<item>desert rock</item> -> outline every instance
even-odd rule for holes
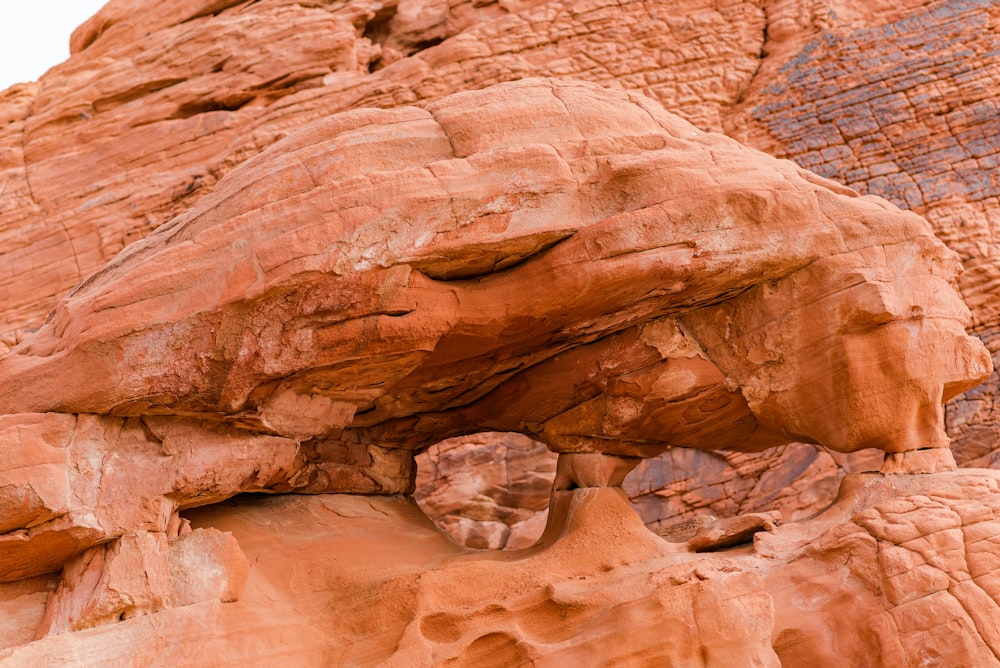
[[[992,370],[985,349],[962,330],[969,314],[951,285],[959,263],[921,220],[876,198],[865,198],[669,116],[645,97],[552,80],[527,80],[447,97],[426,109],[357,110],[311,125],[236,169],[196,206],[132,246],[64,298],[41,328],[0,361],[0,382],[12,390],[0,400],[6,413],[48,412],[199,416],[289,438],[421,449],[447,437],[486,429],[527,433],[557,451],[649,457],[669,445],[754,451],[795,440],[816,442],[843,453],[874,446],[893,453],[946,446],[942,403],[979,382]],[[549,285],[552,302],[519,298],[539,282]]]
[[[239,603],[206,602],[174,608],[77,633],[53,636],[0,653],[10,665],[32,665],[53,656],[74,656],[75,665],[130,661],[133,655],[168,657],[177,665],[201,665],[207,655],[218,665],[238,665],[290,655],[309,657],[312,666],[332,662],[354,665],[564,665],[568,662],[630,661],[653,665],[799,665],[818,663],[905,665],[911,658],[930,657],[944,665],[998,665],[989,647],[996,642],[989,621],[996,613],[996,560],[990,557],[997,530],[998,477],[995,471],[969,470],[925,476],[860,475],[848,477],[836,505],[811,522],[782,525],[752,545],[700,555],[655,536],[642,525],[619,489],[586,487],[553,495],[552,522],[540,548],[516,553],[464,552],[441,536],[414,504],[399,497],[343,495],[286,496],[227,502],[188,513],[193,526],[233,533],[252,565]],[[292,560],[304,570],[287,568]]]
[[[73,35],[71,59],[0,99],[0,488],[0,663],[7,665],[160,663],[233,666],[286,660],[362,665],[868,665],[997,665],[995,561],[997,482],[994,466],[997,327],[995,155],[996,3],[986,2],[737,2],[389,1],[113,0]],[[409,497],[413,492],[453,537],[449,542]]]
[[[991,4],[953,1],[889,3],[803,2],[574,3],[564,11],[560,2],[329,2],[307,6],[279,0],[249,3],[183,0],[154,3],[114,0],[73,34],[71,58],[40,80],[4,91],[2,185],[0,300],[4,305],[0,345],[12,346],[41,323],[60,295],[109,260],[126,244],[194,205],[229,170],[307,122],[356,106],[392,107],[430,101],[453,92],[537,74],[594,81],[606,86],[638,90],[706,130],[725,131],[752,146],[807,162],[810,168],[928,216],[937,234],[959,253],[967,269],[959,279],[972,307],[977,334],[995,352],[995,320],[989,308],[990,229],[995,225],[996,201],[971,185],[954,197],[938,187],[921,192],[919,202],[891,184],[931,179],[972,184],[996,153],[987,98],[994,69],[996,13]],[[726,485],[748,510],[770,502],[751,493],[766,471],[784,471],[780,501],[790,514],[808,515],[829,501],[842,475],[859,468],[821,449],[790,447],[761,459],[726,455]],[[993,459],[995,374],[987,388],[950,404],[947,425],[959,462],[983,466]],[[714,496],[712,485],[692,479],[700,498],[652,514],[688,513],[703,501],[720,508],[733,505]],[[964,158],[952,177],[948,169],[956,144],[971,146],[982,171]],[[860,128],[865,136],[830,134],[836,124]],[[680,451],[664,454],[667,469],[690,455]],[[892,94],[879,93],[888,67]],[[954,110],[940,123],[943,100]],[[850,166],[842,159],[859,149]]]

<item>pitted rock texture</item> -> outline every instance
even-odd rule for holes
[[[311,120],[358,105],[387,107],[431,101],[458,90],[539,74],[596,81],[606,86],[640,90],[703,129],[725,131],[748,144],[775,154],[807,160],[803,144],[820,142],[829,162],[808,162],[812,169],[907,207],[893,183],[935,179],[941,183],[981,181],[967,158],[946,169],[941,155],[973,150],[980,162],[997,152],[988,103],[995,66],[996,3],[990,2],[855,2],[847,0],[772,0],[767,2],[583,3],[531,0],[492,2],[326,2],[181,0],[113,0],[73,35],[71,58],[35,83],[0,92],[0,147],[0,304],[0,346],[11,347],[40,325],[60,295],[113,257],[122,247],[192,206],[235,166]],[[998,354],[991,285],[996,198],[972,199],[935,189],[916,207],[967,265],[961,282],[981,338]],[[974,396],[952,402],[947,425],[960,463],[992,462],[999,421],[992,400],[1000,384],[997,374]],[[823,507],[845,470],[821,449],[807,455],[793,447],[788,461],[772,462],[783,471],[800,471],[803,458],[815,461],[802,475],[817,475],[816,484],[798,483],[804,494],[784,494],[786,507],[804,515]],[[829,128],[858,118],[869,117],[865,146],[847,169],[845,159],[856,139],[834,140]],[[725,485],[739,494],[759,485],[762,467],[752,458],[737,458]],[[717,485],[692,479],[687,490],[710,499]],[[780,124],[793,107],[800,119],[772,133],[760,123]],[[770,116],[761,111],[777,104],[787,111]],[[878,94],[887,78],[894,93]]]
[[[756,534],[755,543],[698,555],[645,529],[619,489],[589,488],[554,493],[549,526],[539,548],[511,553],[463,551],[439,534],[412,502],[398,497],[334,495],[243,498],[185,513],[195,530],[230,533],[252,564],[239,602],[208,601],[138,616],[80,633],[55,635],[0,652],[5,665],[39,665],[53,657],[71,657],[65,665],[80,666],[103,662],[130,664],[135,656],[167,658],[175,665],[238,665],[297,655],[309,665],[462,666],[558,665],[621,662],[637,665],[941,665],[996,666],[997,563],[993,555],[999,534],[1000,482],[996,471],[969,470],[920,476],[849,475],[835,505],[816,518]],[[21,605],[35,615],[40,603]]]
[[[794,2],[780,1],[765,3],[769,26],[760,68],[741,103],[732,108],[722,121],[727,133],[748,144],[797,163],[862,192],[877,194],[928,218],[938,236],[961,256],[965,269],[959,280],[961,292],[973,313],[973,330],[997,357],[1000,325],[996,262],[1000,205],[997,160],[1000,155],[1000,119],[995,102],[996,81],[1000,75],[1000,4],[987,0],[920,0],[897,3]],[[958,462],[972,466],[992,460],[1000,421],[991,399],[1000,388],[996,373],[975,395],[954,401],[947,422]]]
[[[993,576],[996,481],[991,471],[946,473],[950,435],[960,464],[995,463],[997,378],[947,404],[947,435],[940,404],[989,373],[989,360],[961,328],[966,321],[997,356],[994,163],[997,4],[962,0],[858,3],[848,0],[738,2],[346,1],[114,0],[74,35],[71,59],[36,82],[0,92],[0,346],[15,351],[0,360],[0,554],[0,659],[9,665],[127,663],[151,652],[166,664],[202,665],[210,655],[244,665],[294,656],[359,665],[558,665],[593,662],[792,665],[884,664],[997,665]],[[416,482],[412,454],[449,435],[481,429],[526,432],[561,452],[547,533],[535,549],[497,554],[467,552],[440,536],[404,496]],[[454,489],[478,490],[471,503],[438,494],[459,539],[481,547],[523,547],[541,515],[512,503],[495,471],[461,481],[460,459],[438,454],[433,470]],[[687,541],[719,516],[719,527],[753,527],[776,512],[785,520],[722,552],[694,556]],[[786,164],[769,161],[694,128],[720,131],[927,217],[925,221]],[[429,212],[438,235],[426,241],[400,222]],[[452,96],[538,75],[562,79]],[[229,497],[248,492],[321,494],[310,498]],[[929,470],[926,476],[848,475],[882,468],[883,472]],[[663,220],[671,222],[674,247],[655,236]],[[629,512],[620,483],[641,513]]]

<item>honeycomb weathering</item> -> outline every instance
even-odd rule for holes
[[[1000,665],[995,549],[1000,492],[995,471],[954,468],[949,435],[959,463],[996,461],[996,378],[961,396],[990,372],[987,349],[996,350],[996,157],[997,3],[986,0],[643,2],[369,0],[113,0],[74,34],[69,61],[0,95],[0,539],[0,665],[249,665],[283,662],[368,666],[651,665]],[[409,497],[415,485],[464,543],[448,542]],[[498,461],[500,440],[525,446]],[[453,451],[428,447],[460,434]]]

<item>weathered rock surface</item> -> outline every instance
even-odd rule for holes
[[[965,269],[958,284],[973,313],[973,330],[997,357],[999,349],[1000,309],[996,287],[997,229],[1000,224],[1000,184],[996,167],[1000,149],[995,93],[1000,67],[1000,6],[990,1],[945,0],[937,2],[867,3],[838,2],[822,3],[766,2],[769,27],[761,67],[742,100],[722,121],[728,134],[772,154],[793,159],[801,165],[865,193],[876,193],[929,219],[937,235],[961,256]],[[1000,387],[1000,378],[995,374],[976,392],[953,403],[947,424],[959,463],[971,466],[994,464],[999,420],[991,399]]]
[[[837,503],[818,518],[757,534],[756,542],[716,553],[695,554],[646,530],[619,489],[587,488],[555,493],[549,529],[539,548],[518,552],[467,552],[444,539],[414,504],[399,497],[332,495],[244,499],[187,512],[195,531],[230,531],[252,564],[241,600],[232,603],[208,602],[173,608],[76,633],[53,636],[0,653],[10,665],[37,665],[54,656],[70,657],[68,666],[108,662],[129,665],[136,655],[180,665],[203,665],[206,655],[217,665],[238,665],[295,656],[305,665],[480,666],[595,664],[609,661],[640,665],[906,665],[921,661],[934,665],[996,666],[997,562],[994,555],[999,534],[1000,474],[983,469],[920,476],[850,475]]]
[[[229,1],[225,0],[113,0],[73,35],[72,57],[38,82],[7,91],[4,166],[5,198],[0,245],[7,250],[0,260],[0,303],[7,304],[0,329],[12,343],[36,326],[63,293],[108,261],[127,244],[189,208],[229,170],[307,122],[356,107],[395,107],[527,76],[545,75],[615,84],[627,75],[654,98],[680,102],[691,119],[718,119],[718,107],[737,96],[756,68],[764,13],[752,3],[700,3],[679,17],[669,2],[625,4],[604,0],[568,5],[546,2],[377,2],[353,0],[304,4],[290,0]],[[39,216],[49,223],[43,227],[32,224]]]
[[[989,176],[997,145],[989,103],[996,66],[996,4],[964,1],[870,3],[785,0],[762,2],[609,3],[513,2],[323,2],[310,5],[274,0],[245,3],[210,0],[113,1],[74,34],[71,59],[35,83],[2,92],[0,255],[0,345],[11,346],[39,325],[60,295],[113,257],[124,246],[199,201],[225,173],[304,123],[350,107],[424,103],[455,91],[533,75],[585,79],[644,92],[705,130],[723,130],[750,145],[803,161],[814,170],[927,215],[936,231],[965,261],[962,290],[972,307],[977,334],[997,353],[996,320],[990,302],[997,200],[972,184]],[[793,487],[798,475],[803,493],[781,492],[787,511],[807,515],[826,504],[847,467],[823,450],[794,447],[766,459],[727,456],[725,484],[747,509],[766,502],[753,494],[765,470],[787,472],[776,487]],[[959,463],[992,464],[998,423],[992,401],[1000,382],[995,374],[983,389],[951,404],[948,423]],[[681,513],[714,500],[715,485],[691,478]],[[678,451],[665,453],[665,468],[675,469],[688,454]],[[928,180],[945,186],[920,190],[904,185]],[[951,158],[972,151],[976,160]],[[663,507],[649,516],[674,513]]]
[[[545,525],[557,458],[545,445],[517,433],[498,434],[486,432],[447,440],[434,445],[416,457],[417,473],[414,497],[428,516],[435,519],[438,526],[459,543],[470,547],[493,549],[521,549],[533,545],[540,537]]]
[[[864,198],[670,116],[643,97],[580,84],[527,80],[448,97],[426,109],[358,110],[313,124],[236,169],[202,202],[135,244],[59,302],[50,319],[0,361],[0,411],[198,416],[293,439],[421,449],[449,436],[489,429],[527,433],[557,451],[649,456],[674,446],[752,451],[797,440],[816,442],[843,453],[874,446],[892,453],[947,446],[941,403],[982,381],[992,368],[980,343],[963,332],[968,313],[951,284],[959,265],[921,219],[873,198]],[[523,300],[538,283],[548,285],[547,299]]]
[[[413,454],[448,436],[490,429],[525,433],[566,454],[556,472],[555,489],[619,484],[639,460],[673,447],[754,451],[806,438],[842,453],[873,446],[902,456],[891,471],[936,471],[951,467],[941,403],[987,376],[990,359],[961,326],[968,313],[951,287],[957,262],[920,219],[873,198],[861,198],[717,135],[705,135],[640,96],[550,80],[528,80],[448,97],[424,110],[359,110],[311,125],[236,169],[194,208],[135,244],[63,299],[45,325],[0,360],[0,410],[13,415],[9,498],[24,498],[6,524],[6,581],[44,574],[90,546],[139,531],[164,532],[177,511],[248,491],[404,493],[412,488]],[[79,450],[63,435],[48,454],[27,445],[18,420],[69,422],[66,414],[108,414],[85,420]],[[164,457],[160,473],[119,480],[104,470],[140,472]],[[930,448],[948,455],[912,465],[906,457]],[[543,282],[554,301],[522,299]],[[500,525],[484,546],[507,542]],[[245,453],[241,468],[228,465],[229,452]],[[76,462],[100,460],[78,476]]]
[[[178,666],[313,658],[318,665],[559,665],[594,662],[696,665],[996,665],[996,474],[951,469],[950,436],[960,464],[995,464],[997,379],[958,397],[990,372],[989,358],[965,325],[997,352],[995,155],[996,6],[993,2],[634,2],[322,2],[198,0],[114,0],[73,36],[73,57],[40,80],[0,92],[0,338],[0,489],[0,649],[4,665],[125,663],[146,655]],[[480,547],[527,548],[542,525],[549,480],[554,487],[546,534],[535,548],[501,554],[468,552],[442,538],[404,495],[421,485],[423,502],[461,542]],[[561,455],[525,439],[500,460],[488,437],[465,435],[415,471],[413,454],[447,437],[486,429],[530,435]],[[884,200],[868,197],[695,128],[725,133]],[[248,492],[320,494],[311,497],[229,497]]]

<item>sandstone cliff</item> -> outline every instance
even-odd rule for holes
[[[949,441],[960,464],[990,466],[996,453],[992,363],[997,326],[992,228],[997,222],[995,81],[999,11],[994,3],[708,2],[342,2],[113,0],[73,35],[73,56],[39,80],[0,93],[0,293],[5,354],[0,363],[0,606],[0,659],[15,666],[50,662],[244,665],[283,658],[350,665],[565,665],[568,661],[633,665],[996,664],[996,474],[984,469],[955,470]],[[448,542],[406,497],[418,482],[420,502],[471,548],[517,548],[509,553],[472,552]]]

